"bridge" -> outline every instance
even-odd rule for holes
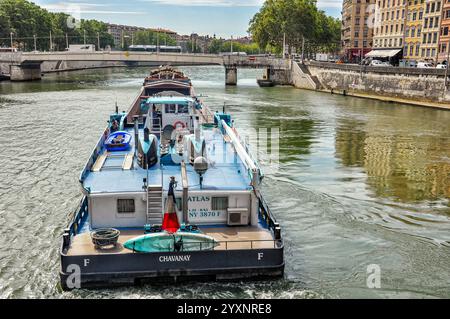
[[[18,81],[37,80],[41,79],[41,64],[44,62],[61,62],[78,61],[101,62],[124,62],[131,65],[134,63],[154,63],[159,65],[168,64],[176,66],[191,65],[221,65],[225,67],[226,85],[237,85],[237,68],[265,68],[270,76],[274,72],[290,69],[290,60],[282,59],[264,55],[255,56],[234,55],[194,54],[166,53],[115,51],[87,52],[22,52],[0,53],[0,63],[9,65],[11,81]]]

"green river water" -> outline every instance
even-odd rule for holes
[[[82,298],[87,297],[130,298],[367,298],[450,297],[450,112],[446,111],[298,90],[290,87],[258,88],[255,79],[263,73],[257,70],[240,70],[238,87],[224,87],[224,69],[218,67],[183,67],[192,78],[197,92],[213,110],[221,110],[224,102],[242,132],[263,128],[279,130],[279,165],[274,167],[260,153],[262,165],[266,173],[263,192],[282,226],[285,243],[286,270],[284,278],[279,280],[223,283],[210,282],[121,288],[86,291],[61,292],[58,283],[60,236],[68,221],[68,216],[77,207],[81,195],[77,178],[116,103],[125,111],[136,95],[148,69],[109,69],[46,76],[41,82],[19,83],[0,82],[0,121],[3,125],[0,149],[0,298]],[[366,284],[367,267],[372,264],[380,265],[381,273],[381,289],[369,289]]]

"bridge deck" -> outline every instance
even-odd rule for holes
[[[268,56],[225,55],[225,56],[210,54],[159,53],[143,52],[113,51],[100,51],[98,52],[35,52],[0,53],[0,62],[6,63],[25,64],[39,64],[43,62],[71,61],[112,62],[152,62],[164,64],[189,65],[216,65],[233,66],[243,68],[270,67],[277,69],[290,69],[290,61],[286,59],[280,59]]]

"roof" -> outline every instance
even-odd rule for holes
[[[194,102],[193,98],[181,96],[163,96],[161,97],[151,97],[146,100],[146,103],[161,104],[177,104],[181,105],[182,104],[186,105],[186,104]]]
[[[402,51],[402,49],[393,49],[389,50],[373,50],[366,54],[365,57],[378,57],[385,58],[392,57],[396,55]]]

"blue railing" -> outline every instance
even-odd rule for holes
[[[261,197],[263,196],[259,196],[259,216],[260,220],[264,222],[268,228],[272,230],[274,234],[276,240],[281,239],[281,228],[279,224],[269,208],[266,201]]]
[[[70,221],[69,227],[64,230],[63,239],[64,248],[69,247],[70,245],[70,241],[72,236],[74,236],[78,233],[88,216],[88,200],[86,196],[84,196],[80,203],[80,204],[75,212],[71,222]]]

